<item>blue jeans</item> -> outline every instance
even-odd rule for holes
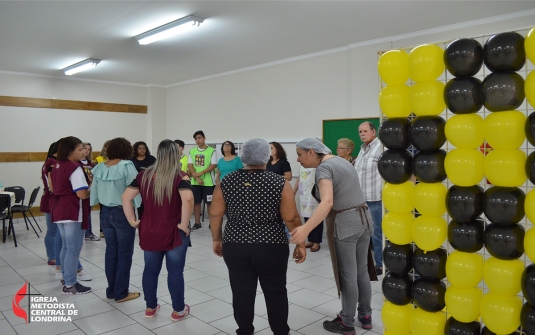
[[[101,222],[100,223],[106,237],[105,270],[108,286],[106,290],[106,297],[118,300],[123,299],[128,295],[129,289],[130,272],[132,263],[132,257],[134,250],[135,229],[129,223],[123,211],[122,207],[109,207],[102,205],[101,214]]]
[[[180,231],[182,240],[182,244],[174,249],[166,251],[144,251],[144,255],[145,267],[143,273],[142,284],[147,308],[155,309],[157,305],[157,295],[158,277],[161,269],[164,255],[166,259],[166,265],[168,273],[168,288],[171,296],[172,304],[174,311],[180,312],[184,310],[185,306],[184,299],[184,270],[187,250],[190,239],[183,231]]]
[[[89,214],[88,220],[89,226],[85,233],[85,237],[88,237],[92,235],[92,226],[91,215],[91,211]]]
[[[374,253],[374,257],[376,265],[382,267],[382,201],[367,201],[368,206],[372,217],[374,231],[372,237],[372,242]]]
[[[48,261],[56,260],[55,244],[56,238],[58,234],[58,228],[57,224],[52,222],[50,213],[44,213],[47,227],[47,231],[44,240]]]
[[[63,246],[62,237],[58,229],[58,225],[59,224],[53,223],[57,228],[58,232],[55,239],[54,246],[54,254],[57,255],[55,261],[56,259],[56,267],[62,266],[61,265],[62,261],[61,260],[60,254]],[[78,265],[78,270],[82,269],[83,268],[79,260]]]
[[[57,223],[60,233],[62,241],[62,246],[60,255],[62,275],[66,286],[73,286],[77,281],[77,273],[80,253],[83,243],[85,230],[81,228],[81,222],[69,222],[65,223]]]

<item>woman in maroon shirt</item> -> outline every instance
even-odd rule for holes
[[[43,182],[43,193],[40,204],[40,211],[44,213],[47,226],[47,231],[44,240],[48,261],[48,265],[56,265],[56,260],[60,256],[55,254],[54,246],[58,230],[57,224],[53,223],[51,220],[49,202],[51,194],[49,184],[49,175],[56,162],[56,158],[55,155],[57,154],[58,142],[53,142],[50,146],[48,151],[47,158],[42,167],[41,172],[41,178]]]
[[[190,307],[184,303],[184,277],[183,273],[189,240],[190,231],[188,227],[193,208],[193,195],[189,181],[189,177],[180,169],[180,156],[178,146],[174,141],[164,140],[158,146],[156,162],[145,170],[141,171],[133,182],[125,191],[122,196],[123,208],[126,217],[132,226],[139,229],[140,246],[144,253],[145,265],[142,282],[146,306],[145,316],[150,319],[157,313],[160,307],[157,297],[158,278],[165,255],[168,274],[168,287],[171,297],[173,309],[171,316],[172,321],[181,320],[189,314]],[[140,219],[136,220],[131,202],[137,194],[141,194],[144,210]]]

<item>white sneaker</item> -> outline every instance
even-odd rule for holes
[[[62,276],[62,274],[61,269],[54,268],[55,273],[53,274],[56,276]]]
[[[92,279],[92,277],[84,270],[82,269],[77,272],[77,279],[81,281],[91,281]]]

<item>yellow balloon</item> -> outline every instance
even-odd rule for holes
[[[414,305],[410,304],[399,306],[386,301],[382,308],[381,313],[382,320],[385,327],[391,330],[402,334],[410,332],[410,321],[412,316],[414,312]]]
[[[419,248],[425,251],[431,251],[435,250],[441,246],[447,238],[448,228],[446,220],[438,216],[433,216],[421,215],[414,220],[412,227],[412,233],[414,241]]]
[[[449,313],[457,320],[461,322],[468,323],[476,320],[480,315],[480,304],[483,294],[482,289],[477,287],[465,288],[459,288],[452,285],[446,289],[445,298],[446,306]]]
[[[388,239],[392,242],[399,245],[403,245],[411,243],[413,240],[412,229],[414,218],[413,213],[399,214],[389,212],[383,217],[382,224],[382,228],[383,232]]]
[[[535,262],[535,228],[530,228],[526,233],[524,239],[524,244],[525,252],[529,259],[533,262]],[[530,193],[534,191],[533,189]]]
[[[468,149],[458,148],[460,149],[455,149],[447,153],[444,164],[446,173],[451,182],[459,186],[472,186],[477,184],[484,178],[484,164],[485,156],[477,149]]]
[[[436,80],[445,70],[445,66],[443,57],[444,51],[443,49],[436,45],[430,44],[424,44],[412,49],[409,55],[409,69],[412,80],[416,82],[428,82]]]
[[[441,183],[418,183],[414,188],[413,203],[418,212],[423,215],[434,216],[440,216],[446,213],[446,199],[447,187]]]
[[[406,85],[401,85],[391,86],[391,85],[384,87],[381,91],[379,95],[379,104],[383,114],[389,118],[393,118],[406,117],[410,115],[412,108],[410,97],[410,88]]]
[[[533,224],[535,224],[535,189],[532,189],[527,193],[524,205],[525,213],[527,217],[531,222]]]
[[[477,114],[458,114],[447,120],[445,127],[445,134],[448,141],[457,148],[474,149],[479,148],[484,140],[484,122],[482,117]]]
[[[526,36],[524,43],[525,50],[527,58],[531,61],[532,64],[535,64],[535,28],[534,28],[530,30]]]
[[[495,149],[518,149],[526,139],[524,129],[526,118],[525,114],[516,110],[514,111],[507,111],[492,113],[485,118],[484,123],[484,136],[488,143]]]
[[[378,63],[378,71],[381,78],[387,85],[400,85],[406,83],[409,78],[409,54],[402,50],[391,50],[380,56]]]
[[[412,111],[418,116],[435,116],[441,114],[446,107],[443,95],[445,86],[444,83],[437,81],[427,82],[417,83],[412,86],[410,90],[410,98],[412,106]]]
[[[413,335],[443,335],[446,321],[446,314],[442,312],[438,312],[434,313],[425,311],[419,308],[414,311],[410,324],[411,330]]]
[[[449,255],[446,264],[446,274],[451,285],[461,288],[470,288],[475,286],[480,282],[483,277],[483,257],[478,254],[469,253],[457,251],[455,251]]]
[[[514,260],[502,260],[492,257],[491,257],[485,261],[483,268],[483,277],[487,285],[492,292],[502,295],[515,295],[519,293],[521,289],[521,279],[524,268],[524,263],[518,259]]]
[[[535,71],[531,71],[527,77],[524,84],[524,89],[526,97],[528,102],[531,106],[533,108],[535,108]]]
[[[388,211],[399,214],[403,214],[410,213],[414,208],[412,201],[414,189],[414,184],[409,181],[402,184],[396,184],[386,183],[383,189],[382,198],[385,207]]]
[[[480,310],[481,316],[488,329],[497,334],[509,334],[515,331],[520,325],[520,314],[522,306],[522,300],[517,296],[506,296],[497,294],[493,292],[489,292],[483,296],[481,303]]]
[[[525,183],[527,178],[525,170],[525,164],[527,157],[526,153],[524,151],[517,149],[510,150],[504,149],[496,149],[489,152],[486,156],[484,162],[484,171],[487,178],[491,183],[497,186],[512,187],[518,187]]]
[[[404,333],[399,332],[395,331],[397,332],[392,331],[387,329],[387,331],[386,329],[383,335],[407,335],[411,334],[407,332],[408,333],[402,332]]]

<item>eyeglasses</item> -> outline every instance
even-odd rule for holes
[[[227,144],[222,145],[225,147],[232,147],[232,145],[227,143]]]
[[[335,149],[340,150],[347,150],[351,148],[338,147]]]

